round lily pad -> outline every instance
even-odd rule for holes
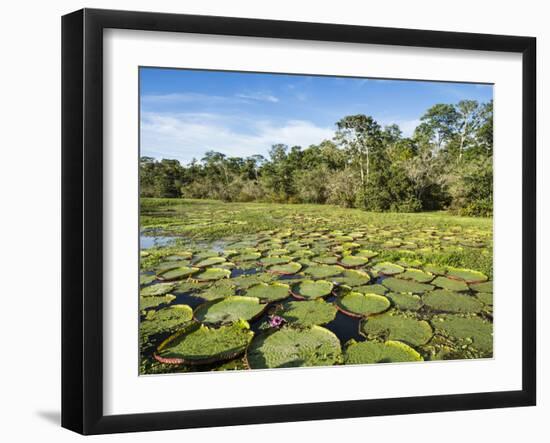
[[[139,305],[139,309],[142,311],[151,308],[156,307],[162,304],[168,304],[177,298],[174,295],[168,294],[163,296],[154,296],[140,297]]]
[[[198,272],[200,268],[194,267],[183,266],[185,267],[178,267],[166,270],[158,274],[158,277],[160,280],[169,281],[182,279],[190,276]]]
[[[230,360],[244,353],[254,335],[245,321],[241,321],[230,325],[214,328],[194,323],[182,329],[166,340],[158,348],[155,357],[161,362],[167,364],[187,364],[192,365],[207,364],[222,361]]]
[[[399,265],[388,262],[382,262],[377,264],[372,268],[372,272],[376,274],[387,275],[394,275],[399,274],[405,271],[405,268]]]
[[[376,257],[378,254],[377,252],[370,250],[364,249],[360,249],[362,250],[358,250],[355,254],[356,256],[368,258],[368,259]]]
[[[423,271],[416,269],[408,269],[403,273],[397,276],[402,279],[406,279],[415,281],[419,283],[429,283],[434,279],[434,275],[428,272]]]
[[[193,311],[190,306],[182,304],[175,304],[156,311],[149,311],[148,314],[144,320],[140,322],[140,334],[143,338],[163,332],[168,333],[172,332],[176,328],[184,325],[193,320]]]
[[[323,279],[337,275],[341,274],[345,270],[341,266],[335,265],[324,265],[320,264],[318,265],[314,265],[308,266],[304,272],[313,278],[318,279]]]
[[[339,264],[344,267],[349,268],[353,268],[365,265],[369,260],[365,257],[349,255],[345,255],[340,261]]]
[[[320,280],[315,281],[311,280],[305,280],[293,286],[292,290],[292,294],[295,298],[300,299],[315,299],[327,296],[332,293],[333,285],[330,281]]]
[[[300,271],[303,266],[299,263],[295,262],[291,262],[286,264],[274,265],[267,268],[267,271],[275,274],[284,275],[289,275],[294,274]]]
[[[458,313],[477,313],[483,311],[483,305],[479,300],[472,296],[446,290],[436,290],[425,294],[424,293],[423,300],[425,305],[432,310],[445,312]]]
[[[166,257],[165,256],[165,260],[172,261],[176,261],[187,260],[191,258],[192,257],[192,253],[188,251],[184,251],[174,254],[170,255]]]
[[[413,293],[421,293],[432,290],[434,286],[427,284],[414,282],[414,281],[407,280],[391,277],[383,279],[382,284],[389,289],[394,292]]]
[[[337,263],[339,259],[337,256],[325,255],[322,255],[314,257],[311,260],[316,263],[323,264],[335,264]]]
[[[200,281],[212,281],[219,280],[225,278],[229,278],[231,274],[230,270],[218,268],[209,268],[195,275],[194,278]]]
[[[353,287],[362,286],[366,285],[370,280],[370,276],[365,272],[357,270],[345,270],[341,277],[337,277],[333,279],[337,283]]]
[[[265,304],[260,304],[260,300],[254,297],[236,296],[230,296],[224,298],[206,302],[202,304],[195,309],[194,316],[197,321],[210,324],[225,323],[235,322],[239,320],[250,320],[262,313],[266,306]]]
[[[401,293],[390,293],[385,295],[392,301],[396,308],[403,310],[417,311],[423,306],[423,302],[421,297],[415,294]]]
[[[367,293],[371,293],[381,295],[385,295],[388,291],[388,289],[384,286],[380,284],[369,284],[365,285],[357,286],[352,289],[356,292],[359,292],[364,294]]]
[[[445,277],[440,276],[432,281],[432,284],[438,287],[452,291],[467,291],[469,288],[467,284],[464,281],[452,279]]]
[[[319,326],[314,326],[307,328],[295,328],[286,326],[274,332],[257,336],[253,341],[247,351],[247,360],[251,369],[296,367],[329,366],[341,362],[342,356],[341,348],[339,339],[329,330]]]
[[[493,283],[494,282],[490,281],[486,282],[470,284],[469,287],[473,290],[477,292],[488,292],[492,293],[493,291]]]
[[[271,302],[286,299],[289,295],[289,285],[277,282],[267,284],[265,283],[260,283],[256,285],[250,287],[246,292],[246,296],[259,298],[262,302]]]
[[[344,364],[361,364],[384,363],[423,361],[422,356],[414,349],[402,342],[390,340],[383,343],[371,342],[355,342],[353,339],[347,346],[344,353]]]
[[[202,259],[195,263],[193,266],[199,268],[203,268],[214,265],[218,265],[222,263],[226,262],[226,258],[218,256],[213,256],[215,257],[211,257],[203,259]]]
[[[493,346],[493,324],[478,317],[472,316],[463,317],[456,314],[447,314],[433,317],[431,321],[435,329],[436,333],[445,335],[451,339],[457,340],[461,344],[473,347],[483,352],[492,352]]]
[[[243,262],[255,261],[259,259],[261,257],[261,253],[257,252],[250,252],[252,253],[241,254],[231,257],[231,260],[238,263]]]
[[[164,295],[172,291],[177,285],[173,283],[158,283],[145,287],[140,290],[140,295],[144,297],[155,296],[159,296]]]
[[[269,256],[263,258],[259,260],[262,265],[267,266],[274,265],[278,265],[288,263],[292,261],[292,257],[286,256]]]
[[[352,317],[365,317],[374,314],[378,314],[387,310],[390,306],[390,302],[386,297],[375,294],[364,294],[357,292],[348,292],[348,293],[337,298],[335,302],[338,309],[345,314]]]
[[[140,286],[146,285],[152,282],[156,279],[156,275],[148,274],[140,274]]]
[[[422,267],[427,272],[437,275],[445,275],[446,273],[446,269],[445,267],[433,264],[428,264]]]
[[[386,339],[402,341],[413,346],[426,344],[431,338],[433,334],[432,328],[428,322],[394,312],[388,312],[362,321],[361,326],[361,332],[367,336],[381,336]]]
[[[474,270],[460,268],[448,267],[447,275],[452,278],[463,280],[467,283],[479,283],[487,281],[488,277],[482,273]]]
[[[228,283],[224,284],[225,282],[229,282],[229,280],[218,280],[204,289],[191,295],[199,297],[209,301],[227,297],[235,295],[236,287],[232,284]]]
[[[331,322],[335,318],[337,311],[336,307],[332,303],[328,303],[321,299],[317,300],[301,301],[288,302],[284,304],[281,311],[276,313],[289,323],[305,327],[316,325],[322,325]]]

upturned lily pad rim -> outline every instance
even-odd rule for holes
[[[224,325],[218,328],[211,327],[197,322],[192,322],[162,341],[153,354],[153,358],[159,362],[165,364],[182,365],[182,364],[194,366],[206,365],[219,362],[229,361],[246,353],[254,337],[254,334],[247,321],[241,321],[243,329],[247,329],[252,333],[247,345],[237,351],[202,359],[188,359],[173,357],[162,357],[159,353],[160,351],[174,340],[187,333],[191,333],[201,328],[202,327],[211,330],[217,330],[223,328],[228,328],[236,326],[234,325]]]
[[[231,271],[226,269],[213,267],[203,270],[200,274],[196,275],[194,279],[200,282],[204,282],[215,281],[230,277],[231,273]],[[200,278],[201,273],[202,274],[207,273],[210,271],[225,271],[221,277],[217,278],[208,279]]]

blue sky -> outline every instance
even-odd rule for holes
[[[207,150],[215,150],[230,156],[266,155],[273,144],[280,143],[305,147],[333,137],[337,120],[347,115],[363,113],[374,117],[381,125],[398,124],[405,135],[411,135],[423,113],[435,103],[456,103],[463,99],[474,99],[484,103],[492,98],[493,88],[489,85],[453,83],[291,75],[149,68],[140,68],[141,156],[176,159],[186,164],[194,158],[199,160]]]

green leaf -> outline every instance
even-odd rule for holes
[[[331,331],[319,326],[302,329],[297,329],[286,326],[272,333],[259,335],[254,339],[247,352],[247,360],[251,369],[296,367],[325,366],[330,366],[341,362],[342,356],[339,339]]]
[[[194,316],[199,322],[211,324],[228,323],[244,320],[248,321],[256,317],[262,313],[266,306],[265,304],[260,304],[260,300],[254,297],[236,296],[230,296],[222,299],[215,300],[206,302],[202,304],[195,309]]]
[[[226,258],[218,256],[214,256],[214,257],[205,258],[198,261],[194,264],[195,267],[200,268],[205,268],[214,265],[218,265],[222,263],[226,262]]]
[[[403,310],[417,311],[423,306],[423,302],[421,297],[417,295],[413,294],[403,293],[390,293],[386,295],[393,303],[398,309]]]
[[[344,364],[361,364],[384,363],[423,361],[422,356],[415,350],[404,343],[397,341],[390,340],[383,343],[371,342],[357,342],[353,341],[347,345],[344,355]]]
[[[335,265],[324,265],[320,264],[318,265],[312,265],[307,267],[304,272],[308,275],[315,279],[323,279],[337,275],[341,274],[345,270],[341,266]]]
[[[353,268],[365,265],[369,260],[365,257],[356,256],[350,255],[346,255],[340,260],[339,264],[347,268]]]
[[[198,365],[230,360],[244,353],[254,335],[246,322],[238,322],[231,325],[212,328],[194,323],[182,329],[162,343],[157,349],[157,359],[163,363]]]
[[[410,280],[420,283],[427,283],[431,282],[434,278],[433,274],[416,269],[407,269],[406,271],[398,276],[398,278]]]
[[[405,271],[405,268],[399,265],[388,262],[381,262],[372,267],[372,271],[374,274],[385,275],[394,275],[399,274]]]
[[[337,298],[335,302],[339,310],[345,314],[354,317],[365,317],[374,314],[378,314],[387,310],[390,306],[390,302],[386,297],[375,294],[364,294],[357,292],[348,292],[348,293]]]
[[[140,290],[140,294],[142,297],[157,296],[164,295],[172,291],[177,285],[173,283],[158,283],[145,287]]]
[[[460,268],[448,267],[448,273],[447,271],[448,276],[454,278],[463,280],[467,283],[479,283],[484,282],[488,280],[487,276],[480,272],[468,269]]]
[[[246,292],[246,296],[259,298],[262,302],[271,302],[286,299],[289,295],[289,285],[276,282],[268,284],[264,283],[260,283],[249,288]]]
[[[186,267],[178,267],[166,270],[158,274],[158,278],[165,281],[169,281],[182,279],[190,276],[198,272],[199,272],[199,268],[194,267],[190,267],[184,266]]]
[[[320,280],[315,281],[311,280],[305,280],[293,286],[292,290],[292,294],[295,298],[302,299],[315,299],[327,296],[332,293],[333,285],[330,281]]]
[[[281,275],[289,275],[294,274],[300,271],[302,267],[301,263],[294,262],[290,262],[290,263],[278,265],[274,265],[267,268],[268,272]]]
[[[492,353],[493,347],[493,324],[474,316],[463,317],[456,314],[445,314],[433,317],[431,321],[435,329],[436,333],[445,335],[451,339],[456,341],[459,345],[470,346],[487,353]]]
[[[423,297],[424,304],[429,308],[436,311],[456,313],[477,313],[483,311],[483,304],[473,296],[445,290],[437,290],[426,293]]]
[[[426,344],[431,338],[433,334],[432,328],[428,322],[411,317],[395,312],[388,312],[362,321],[361,326],[361,331],[369,338],[372,336],[382,337],[385,339],[402,341],[413,346],[422,345]]]
[[[421,293],[432,290],[433,286],[408,280],[404,280],[397,278],[391,277],[383,279],[382,284],[389,289],[394,292],[411,293]]]
[[[168,294],[163,296],[149,296],[145,297],[141,296],[140,298],[139,307],[141,311],[154,307],[156,307],[162,304],[168,304],[177,298],[174,295]]]
[[[432,284],[438,287],[452,291],[467,291],[469,288],[467,284],[463,281],[448,278],[440,276],[433,280]]]
[[[219,280],[225,278],[229,278],[231,274],[231,271],[225,269],[217,268],[209,268],[195,275],[194,278],[200,281],[210,281]]]
[[[325,302],[324,300],[320,299],[319,300],[301,301],[294,301],[285,303],[282,308],[282,311],[278,311],[277,314],[283,318],[289,323],[305,327],[316,325],[322,325],[330,322],[335,319],[337,310],[333,304]]]
[[[345,270],[340,277],[336,277],[332,280],[337,283],[353,287],[362,286],[366,285],[370,280],[370,276],[365,272],[357,270]]]

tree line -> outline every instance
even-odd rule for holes
[[[492,184],[493,172],[493,102],[479,103],[473,100],[464,100],[454,104],[437,104],[429,108],[421,118],[411,137],[404,137],[398,125],[381,126],[373,117],[361,114],[347,116],[338,121],[334,138],[305,148],[280,144],[273,145],[268,156],[230,157],[216,151],[207,151],[203,158],[183,165],[176,160],[141,157],[140,166],[141,197],[203,198],[216,199],[231,202],[274,202],[332,204],[374,211],[414,212],[429,210],[449,210],[462,215],[488,216],[492,214],[493,198]]]

